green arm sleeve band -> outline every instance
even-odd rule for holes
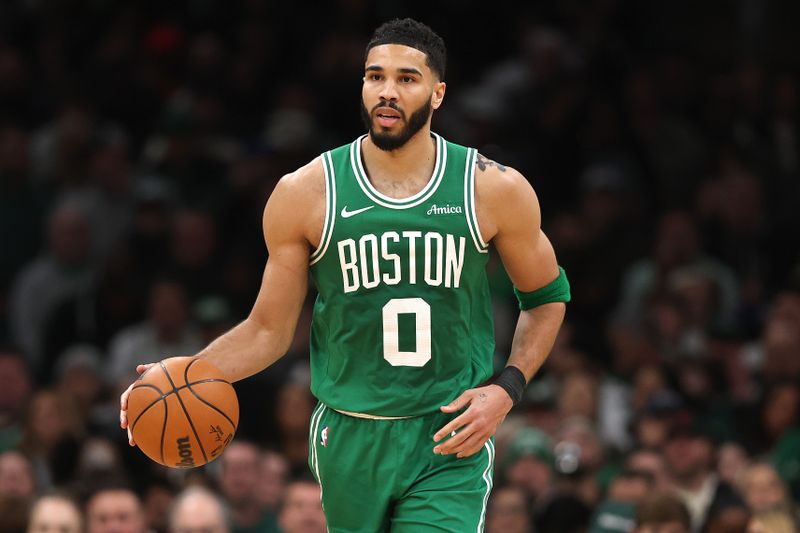
[[[569,302],[571,299],[570,285],[565,272],[563,268],[559,266],[559,273],[558,277],[548,284],[536,290],[529,292],[523,292],[514,287],[514,291],[519,302],[519,306],[521,310],[527,310],[544,304],[556,302]]]

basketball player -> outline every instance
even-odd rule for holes
[[[382,532],[409,533],[482,531],[492,479],[494,433],[550,351],[564,315],[570,289],[549,241],[540,229],[540,211],[535,193],[523,175],[468,148],[448,142],[431,131],[431,115],[445,100],[445,47],[441,38],[424,25],[406,18],[379,26],[367,47],[362,92],[362,113],[369,133],[346,145],[328,152],[280,180],[265,208],[263,227],[269,255],[259,296],[249,317],[201,352],[235,381],[256,373],[278,360],[289,347],[306,292],[309,271],[318,291],[311,333],[312,392],[320,401],[311,419],[309,464],[322,488],[322,501],[330,532]],[[489,243],[493,243],[516,287],[521,311],[507,368],[491,383],[494,345],[490,298],[485,272]],[[121,399],[121,426],[126,427],[126,392]]]

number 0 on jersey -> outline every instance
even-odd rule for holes
[[[384,358],[393,366],[400,366],[423,367],[431,358],[431,316],[430,305],[421,298],[396,298],[390,300],[383,308],[383,324]],[[409,314],[414,316],[416,345],[414,351],[400,351],[400,314]],[[403,332],[407,335],[410,332]]]

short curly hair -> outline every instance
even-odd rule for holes
[[[410,18],[394,19],[383,24],[376,29],[365,50],[365,58],[373,47],[386,44],[399,44],[414,48],[426,54],[426,65],[438,76],[439,80],[444,80],[446,65],[446,47],[443,39],[426,25]]]

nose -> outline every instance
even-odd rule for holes
[[[398,97],[397,87],[394,81],[387,78],[383,83],[380,88],[379,95],[378,95],[381,100],[388,101],[397,101]]]

